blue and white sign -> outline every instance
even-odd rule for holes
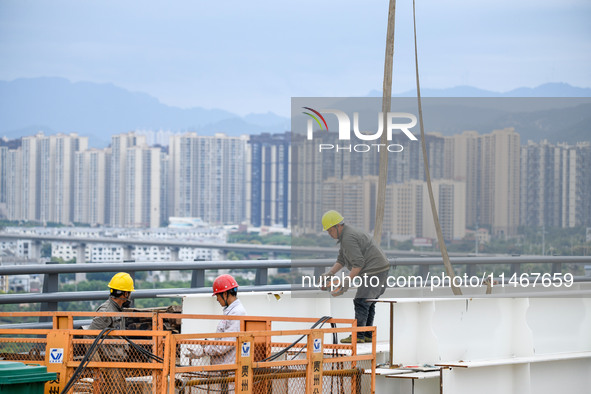
[[[241,357],[250,357],[251,346],[250,342],[243,342],[241,348]]]
[[[51,348],[50,350],[49,359],[49,363],[63,363],[63,357],[64,349],[62,348]]]
[[[313,351],[314,353],[318,353],[321,352],[322,347],[322,343],[320,339],[319,338],[315,338],[313,342]]]

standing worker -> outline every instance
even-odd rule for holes
[[[241,316],[246,315],[246,311],[241,302],[237,297],[238,284],[234,277],[227,274],[218,276],[214,281],[213,286],[213,296],[216,296],[218,302],[223,309],[223,314],[231,316]],[[204,346],[199,346],[194,349],[189,350],[188,356],[192,359],[209,356],[212,364],[234,364],[236,361],[236,346],[230,345],[208,345]],[[217,333],[230,332],[240,332],[240,320],[223,320],[218,323],[216,330]],[[223,394],[231,392],[234,392],[234,384],[227,381],[229,375],[227,371],[221,371],[220,376],[223,380],[220,385],[218,391]],[[235,337],[220,338],[219,341],[236,341]]]
[[[228,274],[218,276],[214,281],[213,286],[213,296],[216,296],[218,302],[223,309],[223,315],[239,316],[246,315],[246,311],[240,300],[237,297],[238,284],[234,277]],[[207,356],[211,356],[211,364],[234,364],[236,361],[236,350],[235,346],[209,345],[197,347],[195,350],[189,350],[189,357],[196,358]],[[236,332],[240,331],[240,320],[223,320],[218,323],[215,333],[232,332]]]
[[[360,282],[359,280],[354,281],[355,276],[362,279],[361,284],[357,289],[353,302],[358,327],[372,326],[375,314],[375,302],[367,302],[367,299],[375,299],[384,293],[390,265],[384,253],[369,234],[344,223],[344,218],[340,213],[334,210],[330,210],[325,213],[322,218],[323,229],[340,244],[340,248],[336,263],[323,276],[323,280],[329,283],[336,283],[330,279],[345,266],[350,272],[348,277],[342,276],[338,288],[331,292],[333,296],[339,296],[348,290],[351,283]],[[371,333],[357,332],[357,342],[363,343],[372,341]],[[341,343],[351,343],[351,335],[347,338],[341,339]]]

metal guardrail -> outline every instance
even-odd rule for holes
[[[279,253],[293,255],[309,254],[324,255],[332,254],[338,251],[338,247],[334,246],[327,247],[317,246],[299,246],[283,245],[261,244],[237,243],[224,243],[202,242],[169,239],[163,240],[132,238],[90,237],[82,237],[58,235],[15,234],[4,232],[0,232],[0,240],[10,241],[25,240],[30,240],[37,248],[44,242],[57,242],[81,245],[95,244],[108,245],[118,245],[124,247],[147,246],[168,247],[173,249],[188,248],[218,249],[224,251],[255,252],[262,252]],[[410,256],[417,255],[417,252],[384,249],[384,252],[389,256],[397,255],[404,256]],[[427,255],[436,256],[439,252],[423,252]],[[453,251],[450,256],[454,255]]]
[[[126,271],[133,275],[140,271],[157,271],[188,270],[192,271],[191,287],[171,289],[142,289],[134,292],[133,298],[175,297],[184,294],[208,293],[212,290],[205,286],[205,271],[222,269],[252,270],[256,272],[254,286],[242,286],[242,291],[282,291],[293,290],[290,284],[272,285],[268,284],[268,270],[274,268],[296,270],[304,269],[313,270],[315,275],[319,275],[334,263],[335,259],[316,259],[314,260],[250,260],[228,261],[198,261],[99,263],[73,264],[54,264],[10,265],[0,266],[0,276],[35,274],[45,274],[43,293],[3,294],[0,298],[0,304],[33,303],[44,303],[41,310],[57,310],[57,302],[104,300],[108,295],[108,291],[59,292],[59,275],[73,273],[112,272]],[[591,256],[514,256],[478,257],[456,257],[451,259],[454,267],[465,267],[465,273],[472,275],[480,265],[510,265],[510,273],[522,273],[523,264],[551,264],[551,273],[560,273],[566,264],[582,265],[591,264]],[[439,257],[404,258],[389,259],[392,266],[418,266],[420,276],[426,277],[431,267],[443,266],[443,260]]]

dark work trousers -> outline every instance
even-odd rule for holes
[[[357,326],[359,327],[372,326],[374,321],[375,313],[375,302],[367,302],[365,298],[354,298],[355,319],[357,320]],[[358,340],[366,337],[371,338],[372,334],[371,332],[358,332],[357,336]]]
[[[387,280],[388,271],[384,271],[371,276],[375,276],[377,280],[367,282],[375,284],[375,286],[368,285],[358,288],[353,300],[354,304],[355,317],[358,327],[372,326],[373,324],[375,313],[375,302],[367,302],[366,299],[377,299],[385,292]],[[366,337],[371,338],[371,333],[367,333],[359,332],[357,336],[358,340]]]

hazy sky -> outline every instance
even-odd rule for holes
[[[291,96],[365,96],[372,90],[381,90],[382,85],[388,0],[213,1],[187,0],[96,1],[92,0],[0,0],[0,81],[24,77],[57,76],[71,80],[110,83],[130,90],[148,93],[166,104],[183,107],[222,108],[239,114],[273,112],[289,116]],[[591,0],[417,0],[417,15],[421,85],[425,88],[444,88],[465,85],[501,92],[520,87],[534,87],[547,82],[565,82],[578,87],[591,87]],[[397,0],[393,92],[404,92],[414,87],[414,59],[412,51],[412,0]]]

